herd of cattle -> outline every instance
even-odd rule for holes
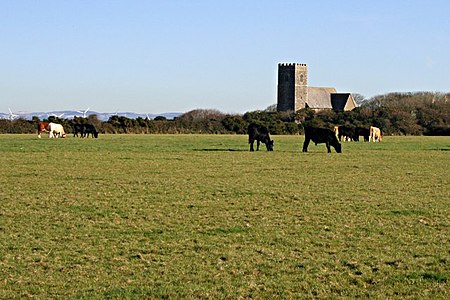
[[[41,138],[41,132],[49,132],[49,138],[65,138],[66,134],[64,129],[62,125],[60,124],[50,122],[38,122],[38,138]],[[89,133],[93,138],[98,138],[98,131],[93,124],[73,124],[73,130],[74,136],[85,137],[89,137]]]
[[[370,128],[343,126],[335,126],[333,130],[327,128],[323,128],[308,126],[304,126],[305,138],[302,150],[305,153],[311,140],[315,145],[325,143],[327,148],[328,153],[331,153],[331,147],[333,147],[337,153],[342,153],[342,147],[339,141],[343,140],[346,141],[359,141],[359,137],[363,136],[365,141],[381,142],[382,138],[382,133],[379,128],[372,126]],[[268,151],[273,151],[274,142],[270,139],[269,130],[265,126],[252,123],[248,128],[250,151],[255,151],[253,146],[255,139],[257,143],[257,152],[259,149],[260,142],[264,143]]]
[[[359,141],[359,137],[362,136],[364,137],[364,141],[370,141],[371,140],[380,142],[382,138],[381,130],[379,128],[372,126],[370,128],[358,127],[346,126],[335,126],[334,131],[340,142],[344,138],[344,141]]]
[[[342,147],[339,141],[359,141],[359,137],[363,135],[364,141],[382,142],[382,134],[379,128],[371,126],[370,128],[343,126],[335,126],[333,130],[327,128],[323,128],[308,126],[304,126],[305,138],[303,145],[302,151],[306,153],[310,140],[316,144],[325,143],[329,154],[332,146],[338,154],[342,152]],[[249,142],[250,146],[250,151],[254,151],[254,142],[257,142],[256,151],[259,151],[260,143],[265,143],[267,151],[273,151],[274,141],[270,139],[269,131],[267,127],[259,124],[251,123],[248,127]],[[38,138],[41,138],[41,132],[49,132],[49,138],[65,138],[66,134],[62,125],[50,122],[39,122],[38,127]],[[73,137],[89,137],[98,138],[98,131],[93,124],[85,123],[77,123],[73,125]]]

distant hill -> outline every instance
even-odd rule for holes
[[[99,120],[103,121],[107,121],[110,117],[116,115],[120,116],[124,116],[131,119],[137,119],[138,117],[145,118],[153,119],[158,116],[162,116],[168,119],[173,119],[177,117],[183,113],[177,112],[170,112],[158,114],[146,113],[125,112],[105,113],[104,112],[88,111],[86,114],[87,116],[96,114]],[[46,119],[50,116],[56,116],[65,119],[72,119],[76,116],[83,116],[83,114],[78,111],[68,110],[59,110],[61,111],[37,112],[14,112],[15,115],[22,119],[31,120],[33,116],[37,116],[40,120]],[[9,119],[11,114],[5,113],[0,113],[0,119]]]

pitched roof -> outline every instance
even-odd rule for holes
[[[331,103],[333,110],[338,111],[350,110],[356,107],[356,103],[355,103],[353,98],[350,93],[334,93],[332,94],[331,95]]]
[[[331,98],[331,94],[337,92],[335,88],[325,87],[307,87],[308,95],[308,99],[307,104],[309,108],[316,109],[333,109],[332,104],[330,100]]]

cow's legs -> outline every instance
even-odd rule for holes
[[[250,140],[252,141],[249,141],[250,147],[250,151],[253,152],[254,150],[253,143],[254,145],[254,140]]]
[[[328,154],[329,153],[331,153],[330,143],[327,141],[326,144]]]
[[[305,139],[305,140],[303,144],[303,148],[302,150],[303,152],[307,152],[308,144],[309,146],[310,139],[306,138]]]
[[[261,141],[257,140],[257,147],[256,151],[259,151],[260,142]]]

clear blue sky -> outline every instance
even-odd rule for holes
[[[90,108],[101,112],[130,111],[146,113],[183,112],[198,108],[215,109],[229,113],[238,113],[265,108],[276,103],[277,64],[281,62],[307,63],[309,67],[309,86],[335,86],[339,92],[359,93],[367,98],[392,91],[450,91],[450,80],[448,76],[450,68],[450,0],[374,1],[285,1],[279,0],[205,1],[191,0],[179,1],[51,0],[0,0],[0,111],[43,111]]]

